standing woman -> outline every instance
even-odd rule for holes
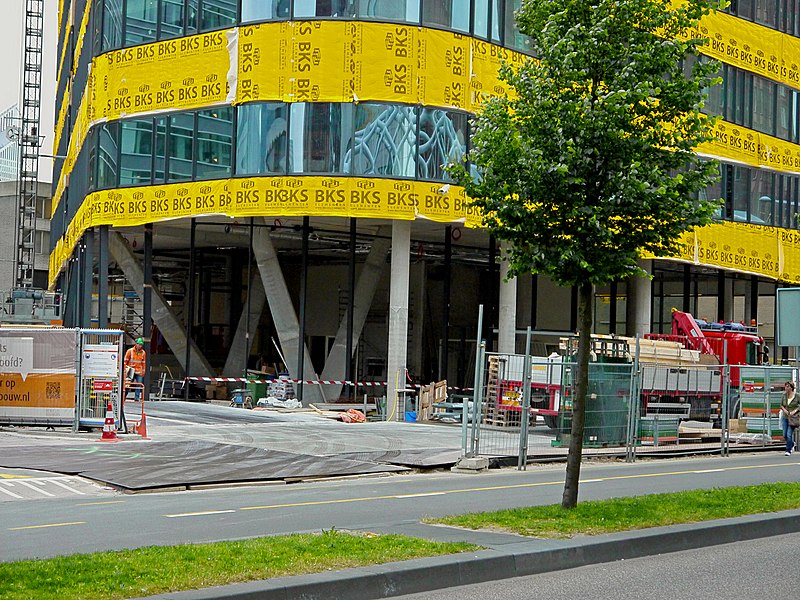
[[[783,433],[786,443],[786,457],[792,454],[794,447],[794,436],[796,428],[800,425],[800,400],[795,392],[795,384],[791,381],[787,381],[784,386],[785,391],[781,402],[780,413],[781,424]]]

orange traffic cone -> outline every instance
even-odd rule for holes
[[[100,441],[109,442],[115,442],[119,441],[116,434],[116,424],[111,401],[108,401],[103,429]]]
[[[138,433],[144,439],[148,440],[151,439],[147,436],[146,421],[146,417],[143,411],[141,418],[141,420],[136,429],[136,433]]]

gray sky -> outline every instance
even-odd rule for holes
[[[0,0],[0,82],[0,111],[20,102],[21,94],[22,40],[23,20],[25,0]],[[42,154],[52,154],[55,102],[55,75],[57,47],[57,0],[44,0],[45,22],[42,86],[41,131],[47,135],[41,150]],[[51,161],[43,158],[40,162],[40,181],[51,181]]]

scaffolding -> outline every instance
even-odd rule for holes
[[[18,141],[19,148],[18,213],[17,219],[16,240],[15,280],[17,288],[32,288],[35,262],[36,212],[38,193],[38,170],[39,152],[43,137],[40,133],[41,88],[43,47],[43,22],[44,0],[26,0],[24,22],[24,52],[22,76],[22,96],[21,121]]]

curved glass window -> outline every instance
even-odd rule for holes
[[[353,105],[334,103],[293,103],[290,109],[290,130],[289,173],[345,173],[344,159],[351,147]]]
[[[254,104],[242,105],[238,107],[237,129],[236,173],[245,175],[268,174],[279,174],[287,172],[288,124],[288,105],[281,103]]]
[[[116,187],[117,183],[117,174],[119,142],[119,123],[106,123],[101,126],[98,136],[97,171],[97,185],[98,189],[106,189]]]
[[[419,23],[419,0],[359,0],[357,15],[363,18],[373,18],[392,21],[400,21],[412,23]]]
[[[201,31],[208,31],[236,26],[237,8],[238,0],[202,0],[201,23]]]
[[[120,137],[120,185],[138,185],[149,184],[152,177],[151,166],[153,155],[153,119],[143,119],[141,120],[120,121],[121,132]]]
[[[469,32],[470,4],[470,0],[422,0],[422,23],[426,24],[437,25],[453,30],[463,32]]]
[[[322,17],[327,17],[350,18],[356,16],[355,4],[355,0],[294,0],[294,16],[297,18]]]
[[[414,177],[416,157],[416,134],[417,112],[416,107],[385,104],[360,103],[356,108],[354,123],[353,150],[346,155],[345,170],[354,175],[366,175]]]
[[[122,8],[123,0],[104,0],[103,9],[102,36],[102,51],[118,48],[122,45]]]
[[[233,123],[233,107],[220,107],[206,110],[202,110],[197,113],[196,155],[197,155],[195,179],[225,178],[230,176],[232,171]]]
[[[157,37],[158,15],[158,0],[127,0],[125,7],[125,45],[130,46],[149,42],[156,41]]]
[[[290,14],[290,0],[242,0],[241,15],[241,21],[244,23],[256,21],[283,19],[287,19]]]
[[[417,174],[420,179],[428,179],[444,181],[452,181],[451,177],[443,168],[449,164],[461,161],[466,151],[466,140],[468,125],[466,114],[437,109],[423,108],[420,113],[419,128],[419,150],[417,167]]]
[[[159,39],[168,39],[178,37],[183,35],[184,27],[184,5],[183,0],[161,0],[160,27]]]
[[[167,159],[168,171],[167,182],[173,182],[186,181],[192,179],[192,166],[194,154],[193,142],[194,130],[194,114],[184,114],[171,115],[168,119],[168,154]]]

